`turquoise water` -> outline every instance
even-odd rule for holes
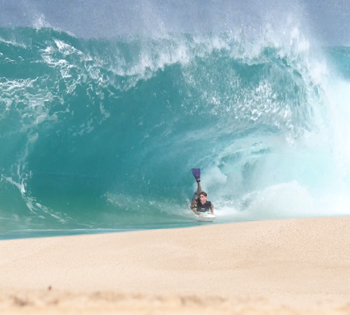
[[[226,32],[205,35],[171,34],[160,37],[126,36],[108,40],[77,38],[67,33],[49,28],[1,28],[0,33],[0,239],[8,238],[107,232],[198,225],[187,208],[195,188],[191,167],[202,168],[202,184],[217,209],[217,223],[278,218],[343,215],[349,215],[349,165],[350,151],[345,135],[349,133],[350,67],[350,49],[346,47],[314,48],[306,44],[306,39],[292,33],[278,37],[260,36],[255,38],[239,33]]]

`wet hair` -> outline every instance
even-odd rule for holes
[[[205,195],[203,196],[207,197],[207,193],[203,191],[199,193],[198,197],[201,195]]]

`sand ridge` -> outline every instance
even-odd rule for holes
[[[38,311],[38,303],[51,310],[59,313],[74,309],[80,300],[84,300],[84,312],[95,312],[100,305],[100,311],[116,310],[139,313],[156,314],[162,309],[164,314],[175,312],[203,313],[206,309],[210,314],[245,314],[247,308],[253,314],[265,308],[274,314],[277,309],[284,314],[302,311],[311,313],[317,309],[320,315],[324,311],[348,315],[350,298],[350,256],[348,252],[350,244],[350,217],[277,220],[214,225],[189,228],[119,233],[0,241],[0,310],[15,310],[19,312],[24,307],[28,313],[31,309]],[[29,297],[28,301],[38,301],[20,305],[19,301],[26,301],[23,296]],[[50,301],[50,296],[59,301],[54,306]],[[71,304],[62,310],[64,303]]]

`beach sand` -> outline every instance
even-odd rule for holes
[[[201,226],[190,228],[75,236],[0,241],[0,314],[350,314],[350,218],[321,218],[277,220]]]

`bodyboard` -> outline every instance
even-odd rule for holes
[[[206,222],[210,222],[214,221],[216,217],[214,213],[214,215],[209,212],[204,212],[202,213],[198,214],[200,215],[195,215],[198,222],[199,221]]]

